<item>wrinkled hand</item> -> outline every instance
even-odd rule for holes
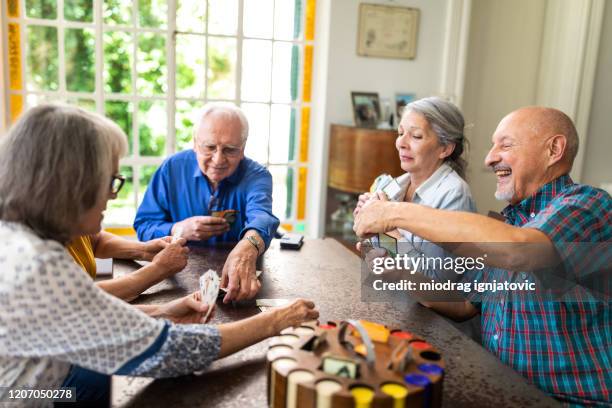
[[[391,223],[391,217],[394,212],[392,207],[397,203],[379,200],[370,200],[363,205],[355,219],[353,229],[358,236],[364,238],[377,233],[383,233],[394,229],[395,227]]]
[[[354,217],[355,215],[356,217],[360,210],[366,202],[370,200],[370,198],[375,194],[368,192],[359,195],[358,201],[353,213]]]
[[[181,237],[191,241],[206,240],[214,236],[220,235],[230,230],[230,225],[225,218],[209,216],[194,216],[174,224],[172,228],[172,234],[174,234],[180,225],[183,229]]]
[[[196,292],[181,298],[166,303],[159,306],[158,312],[156,315],[170,320],[175,323],[189,324],[200,323],[205,323],[209,321],[213,318],[215,305],[212,306],[213,310],[209,315],[207,320],[204,319],[208,310],[208,305],[203,304],[200,300],[200,294],[197,290]]]
[[[384,192],[380,191],[379,192],[371,193],[367,192],[359,196],[358,202],[353,214],[356,217],[365,204],[371,201],[379,200],[384,201],[389,201],[387,196]]]
[[[155,255],[161,251],[168,246],[171,241],[171,237],[163,237],[165,238],[160,238],[141,243],[143,244],[142,254],[139,259],[146,261],[152,261]]]
[[[189,248],[185,246],[186,242],[185,238],[179,238],[175,243],[170,243],[162,250],[153,257],[152,262],[154,264],[164,271],[166,277],[169,277],[184,269],[187,263]]]
[[[296,299],[295,301],[288,305],[270,310],[264,313],[272,313],[275,317],[275,327],[277,333],[288,327],[294,327],[308,321],[316,320],[319,316],[319,312],[315,308],[315,304],[311,301],[303,299]]]
[[[229,255],[224,265],[221,280],[221,287],[227,289],[227,293],[223,300],[224,304],[234,300],[241,300],[253,298],[262,286],[256,275],[256,266],[257,254],[253,246],[249,243],[244,241],[240,241]]]

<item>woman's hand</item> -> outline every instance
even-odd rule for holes
[[[160,238],[148,241],[142,243],[142,254],[138,259],[146,261],[152,261],[155,256],[156,255],[170,244],[172,237],[163,237],[165,238]]]
[[[309,321],[316,320],[319,316],[318,310],[315,310],[315,304],[311,301],[303,299],[297,299],[289,305],[273,309],[267,313],[271,313],[273,317],[273,325],[275,333],[279,333],[286,328],[298,326],[302,323]]]
[[[214,305],[212,306],[213,310],[209,315],[207,320],[204,319],[208,310],[208,305],[202,304],[199,291],[196,292],[181,298],[166,303],[159,306],[156,313],[152,314],[153,317],[159,317],[168,319],[175,323],[189,324],[196,323],[206,323],[212,319],[214,314]]]
[[[185,238],[179,238],[176,242],[170,243],[162,250],[153,257],[152,263],[159,267],[163,271],[166,278],[172,276],[186,267],[187,263],[189,248],[185,246],[186,242]]]

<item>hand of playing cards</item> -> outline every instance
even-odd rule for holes
[[[199,282],[201,298],[201,302],[207,305],[208,309],[206,313],[205,320],[206,320],[213,309],[215,305],[219,293],[220,283],[220,279],[216,271],[210,269],[200,277]]]
[[[188,241],[194,241],[205,240],[215,236],[220,235],[230,230],[230,223],[226,218],[213,216],[194,216],[176,223],[173,228],[175,236],[180,227],[182,230],[180,235]]]

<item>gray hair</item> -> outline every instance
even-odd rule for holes
[[[208,115],[221,113],[226,118],[240,121],[241,127],[241,138],[242,146],[245,145],[248,137],[249,129],[248,121],[243,111],[238,107],[233,105],[221,103],[207,103],[198,113],[194,123],[193,136],[195,141],[202,122]]]
[[[403,115],[406,115],[410,111],[418,113],[424,116],[437,136],[440,144],[444,146],[452,144],[455,146],[453,152],[445,160],[463,179],[465,176],[467,162],[461,157],[467,144],[467,140],[464,134],[465,122],[462,114],[458,108],[452,103],[439,97],[428,97],[417,100],[409,104],[405,107]]]
[[[65,244],[70,238],[71,231],[85,211],[94,206],[103,195],[108,195],[114,162],[127,152],[127,138],[119,126],[103,116],[74,107],[56,104],[45,104],[33,108],[24,113],[0,142],[0,219],[25,224],[43,238],[56,240]]]

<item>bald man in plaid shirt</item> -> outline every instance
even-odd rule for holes
[[[497,175],[496,198],[510,203],[502,212],[506,222],[476,214],[438,210],[410,203],[401,203],[373,200],[365,205],[356,218],[354,229],[361,238],[400,227],[431,242],[450,242],[507,243],[511,244],[455,245],[446,247],[459,256],[482,256],[482,247],[486,247],[488,269],[477,277],[482,282],[538,282],[541,293],[525,297],[511,292],[488,294],[464,303],[433,302],[426,305],[456,320],[464,320],[481,313],[483,345],[507,364],[511,366],[548,394],[570,405],[609,405],[611,401],[610,390],[612,383],[612,317],[610,305],[610,243],[612,239],[612,201],[608,192],[588,186],[574,183],[569,175],[578,150],[578,137],[571,119],[558,110],[540,107],[526,107],[511,113],[501,121],[492,137],[492,147],[484,161]],[[560,276],[541,274],[559,264],[563,265],[560,279],[579,284],[566,292],[563,297],[551,298],[544,296],[547,281]],[[591,251],[585,256],[584,247]]]

